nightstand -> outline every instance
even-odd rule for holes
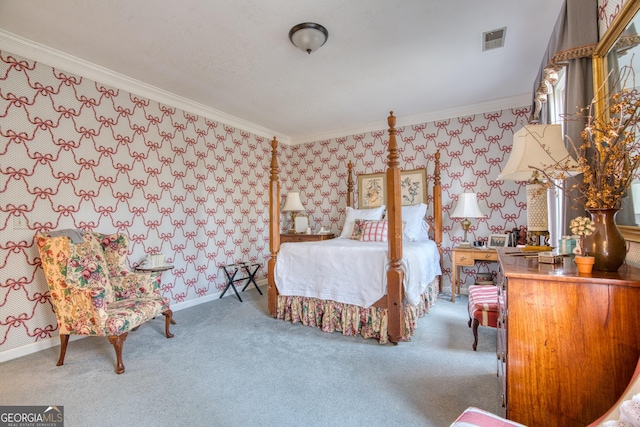
[[[298,234],[289,233],[285,234],[280,234],[280,243],[291,242],[306,242],[319,241],[332,239],[336,236],[333,234]]]

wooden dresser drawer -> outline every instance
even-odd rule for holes
[[[480,250],[476,251],[474,255],[477,261],[498,261],[498,255],[496,251]]]
[[[474,259],[473,252],[465,252],[457,251],[454,253],[455,259],[455,263],[459,266],[473,266],[475,261]]]

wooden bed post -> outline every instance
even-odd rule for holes
[[[353,163],[349,160],[348,167],[347,187],[346,206],[354,208],[354,188],[352,170],[353,172]]]
[[[435,154],[434,178],[433,193],[434,232],[434,240],[437,246],[440,257],[440,266],[442,270],[443,249],[442,248],[442,216],[443,212],[442,207],[442,198],[440,162],[440,152],[438,149]],[[442,292],[442,275],[439,276],[439,292]]]
[[[272,155],[270,169],[269,206],[270,225],[269,228],[271,257],[268,262],[268,311],[271,316],[275,317],[277,313],[277,307],[278,293],[275,281],[275,267],[280,245],[280,193],[279,170],[277,156],[277,146],[278,144],[275,135],[271,143],[272,147]]]
[[[389,253],[389,267],[387,271],[387,298],[388,320],[388,335],[391,342],[397,343],[403,340],[405,331],[403,294],[404,272],[402,265],[402,226],[401,203],[401,174],[398,160],[399,156],[397,148],[395,123],[396,119],[392,110],[388,119],[389,131],[387,181],[387,209]]]

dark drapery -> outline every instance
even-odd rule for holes
[[[540,70],[534,85],[534,97],[531,121],[542,123],[550,123],[549,110],[545,95],[550,92],[549,88],[554,84],[559,69],[565,68],[565,80],[566,84],[564,104],[564,109],[566,118],[563,122],[563,131],[566,136],[565,142],[570,153],[575,154],[571,141],[578,147],[582,144],[581,132],[584,128],[587,119],[577,114],[581,109],[588,106],[594,97],[593,88],[592,56],[598,41],[598,0],[565,0],[562,6],[541,65]],[[558,230],[563,234],[568,234],[567,218],[572,218],[578,215],[584,215],[584,207],[565,203],[562,223]],[[581,180],[581,176],[565,181],[565,188],[570,189],[573,183],[572,179]],[[574,202],[577,198],[569,192],[565,200]]]

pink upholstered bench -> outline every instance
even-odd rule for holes
[[[477,331],[479,326],[497,327],[498,293],[498,287],[489,285],[471,285],[469,288],[468,308],[469,318],[468,326],[473,328],[474,342],[472,346],[474,351],[477,349],[478,336]]]
[[[500,417],[496,415],[475,407],[468,407],[449,427],[519,427],[525,427],[524,425]]]

